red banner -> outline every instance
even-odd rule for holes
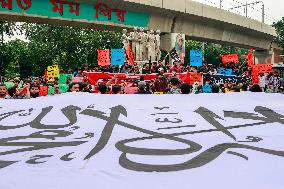
[[[92,72],[84,72],[85,75],[87,75],[89,83],[93,85],[97,84],[98,81],[107,81],[115,76],[118,80],[118,84],[124,81],[126,82],[129,81],[136,81],[140,79],[140,76],[144,76],[144,79],[147,81],[154,79],[156,79],[157,75],[158,74],[136,74],[112,73]],[[192,85],[195,81],[195,80],[201,83],[202,83],[202,74],[198,74],[197,78],[196,75],[198,73],[182,73],[176,75],[181,78],[182,81],[188,83]],[[166,77],[170,77],[172,74],[167,72]],[[191,80],[191,74],[193,74],[195,79]]]
[[[258,65],[253,65],[252,68],[252,75],[253,83],[259,83],[259,77],[258,79],[259,73],[269,73],[273,72],[272,64],[256,64]]]
[[[230,54],[226,55],[222,55],[222,61],[225,66],[227,63],[232,63],[230,62],[237,63],[238,63],[238,55],[236,54]]]

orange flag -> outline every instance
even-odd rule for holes
[[[253,49],[251,48],[248,55],[247,54],[248,64],[249,67],[253,67],[254,66],[253,53]]]
[[[128,50],[127,48],[126,53],[128,57],[128,61],[130,64],[134,64],[134,60],[133,53],[131,49],[131,45],[129,43]]]
[[[46,69],[45,68],[44,77],[45,81],[48,81],[48,73]]]

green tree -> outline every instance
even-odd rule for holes
[[[33,24],[24,24],[22,27],[29,41],[31,50],[32,52],[36,52],[38,53],[33,53],[34,59],[40,58],[40,66],[42,72],[48,65],[52,65],[54,63],[59,64],[62,69],[66,70],[68,69],[79,68],[86,64],[93,66],[97,65],[97,49],[110,48],[122,48],[121,39],[121,34],[116,32],[110,31],[103,31],[65,26],[55,26],[44,24],[45,25]],[[44,53],[46,53],[44,57],[45,58],[41,58]],[[37,74],[41,71],[37,69]]]
[[[223,46],[223,45],[205,42],[205,43],[200,42],[196,41],[195,41],[190,40],[186,41],[186,52],[189,52],[186,54],[185,61],[187,64],[189,61],[189,54],[190,50],[204,50],[204,58],[205,62],[210,63],[208,64],[219,65],[221,62],[221,55],[228,54],[238,54],[239,56],[239,61],[242,62],[244,61],[244,56],[242,55],[245,55],[249,52],[247,51],[249,50],[236,47]]]
[[[283,50],[284,48],[284,18],[283,16],[282,20],[279,21],[273,24],[274,28],[275,27],[277,34],[277,41],[279,45]]]

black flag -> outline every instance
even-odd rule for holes
[[[176,51],[174,47],[170,52],[170,55],[172,59],[176,62],[181,62],[181,60]]]

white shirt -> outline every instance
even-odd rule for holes
[[[259,86],[262,88],[264,88],[266,84],[266,77],[264,76],[259,76]]]

